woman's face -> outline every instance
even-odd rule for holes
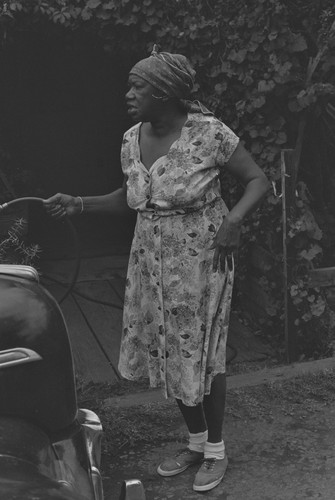
[[[147,122],[153,120],[159,113],[160,105],[160,101],[152,96],[154,95],[159,95],[159,91],[143,79],[135,75],[130,75],[128,81],[128,91],[125,96],[128,113],[134,121],[140,121]]]

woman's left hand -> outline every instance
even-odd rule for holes
[[[226,262],[232,262],[233,253],[237,251],[239,245],[241,230],[241,222],[230,219],[229,213],[224,219],[219,229],[218,230],[210,249],[214,249],[213,266],[213,271],[215,272],[219,269],[223,272],[225,272],[226,266]]]

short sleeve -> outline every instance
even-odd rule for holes
[[[134,154],[133,150],[134,146],[133,136],[136,135],[136,126],[134,126],[128,130],[124,133],[121,148],[121,152],[120,156],[121,160],[121,167],[124,174],[127,174],[130,164],[130,159]]]
[[[217,141],[217,153],[216,164],[221,167],[222,167],[227,163],[234,152],[239,142],[239,137],[227,126],[223,123],[218,120],[216,125],[217,127],[215,137],[215,141]]]

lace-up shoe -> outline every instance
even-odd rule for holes
[[[204,460],[195,478],[193,486],[193,490],[198,491],[207,491],[212,489],[218,485],[222,480],[224,476],[228,463],[228,459],[226,455],[224,459],[208,458]]]
[[[204,454],[201,452],[194,451],[187,448],[178,452],[174,457],[170,457],[164,460],[158,467],[157,472],[162,476],[167,477],[176,475],[186,470],[190,466],[198,464],[203,460]]]

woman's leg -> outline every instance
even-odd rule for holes
[[[204,460],[194,480],[193,487],[194,491],[209,491],[220,483],[224,476],[227,467],[228,461],[225,451],[225,444],[222,438],[222,431],[225,405],[226,385],[226,381],[225,374],[219,374],[214,378],[212,382],[210,394],[204,397],[203,407],[208,426],[208,439],[204,446]]]
[[[218,443],[222,441],[222,431],[224,416],[226,393],[226,378],[225,374],[218,374],[212,381],[210,394],[204,397],[203,407],[205,418],[208,428],[208,442],[213,443]]]
[[[179,408],[182,414],[188,429],[190,433],[195,434],[206,431],[207,429],[207,425],[202,404],[198,404],[197,406],[188,406],[184,405],[180,399],[176,399]]]
[[[189,438],[187,447],[177,452],[176,456],[166,458],[158,467],[157,472],[163,476],[172,476],[182,472],[192,465],[200,464],[204,456],[204,447],[208,437],[207,426],[204,415],[202,404],[192,407],[184,405],[181,400],[177,399],[177,403],[183,416],[189,432]]]
[[[212,381],[210,394],[205,396],[203,404],[199,404],[196,406],[185,406],[180,399],[176,400],[190,433],[196,433],[203,432],[208,428],[208,441],[214,443],[220,442],[222,439],[222,431],[224,416],[226,393],[226,374],[218,374]]]

